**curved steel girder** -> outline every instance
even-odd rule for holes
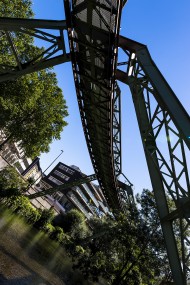
[[[65,8],[70,46],[72,63],[76,89],[81,118],[89,152],[97,178],[104,194],[109,204],[112,209],[120,208],[118,192],[117,177],[121,171],[121,146],[120,123],[120,98],[119,89],[115,84],[115,79],[114,74],[116,65],[117,49],[117,44],[122,2],[118,1],[104,2],[104,5],[97,9],[97,1],[70,1],[65,1]]]

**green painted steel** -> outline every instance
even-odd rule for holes
[[[146,46],[126,38],[120,36],[119,45],[126,53],[127,59],[125,63],[127,66],[127,73],[117,69],[116,75],[117,79],[129,85],[132,95],[137,118],[150,176],[162,227],[173,277],[175,285],[186,285],[190,271],[189,263],[190,259],[189,251],[190,239],[188,234],[190,225],[190,210],[189,212],[190,196],[189,167],[186,160],[186,153],[190,145],[188,139],[190,127],[190,118],[189,116],[152,60]],[[180,234],[181,245],[177,244],[174,233],[174,227],[177,227]],[[173,201],[172,209],[169,208],[168,201],[165,196],[168,194]],[[159,138],[165,138],[164,150]],[[174,225],[173,221],[178,221]]]
[[[37,192],[33,194],[28,195],[26,196],[30,199],[33,199],[44,196],[49,195],[51,195],[57,192],[59,192],[64,193],[66,189],[76,186],[86,183],[90,182],[97,179],[95,174],[91,175],[78,179],[74,181],[65,183],[59,186],[52,188],[51,188]]]
[[[126,49],[135,54],[138,59],[139,64],[143,67],[144,72],[148,78],[155,91],[155,97],[160,103],[168,112],[181,134],[185,142],[190,150],[190,118],[188,114],[171,88],[161,73],[152,59],[148,50],[146,46],[144,45],[124,37],[120,36],[119,41],[119,46],[124,49]]]
[[[30,199],[59,192],[64,192],[67,188],[76,186],[97,179],[112,210],[119,209],[125,210],[124,204],[127,200],[134,204],[134,199],[132,191],[132,185],[127,179],[127,186],[118,180],[119,175],[122,174],[121,159],[121,135],[120,90],[116,82],[117,79],[129,85],[132,94],[143,145],[155,196],[175,284],[180,285],[186,285],[189,272],[190,256],[187,251],[190,244],[190,239],[186,234],[190,224],[190,188],[188,163],[186,159],[186,145],[190,150],[190,120],[189,116],[160,72],[153,61],[146,46],[132,40],[119,36],[120,19],[122,8],[127,1],[114,0],[108,1],[98,1],[64,0],[65,6],[66,20],[60,21],[25,19],[0,18],[0,31],[1,40],[6,39],[15,58],[15,66],[0,65],[0,82],[15,79],[19,76],[66,62],[71,60],[80,112],[82,122],[88,148],[96,175],[88,176],[76,181],[30,195]],[[44,52],[29,62],[21,62],[11,34],[12,31],[24,33],[42,40],[47,41],[50,45]],[[116,70],[118,46],[127,51],[128,57],[123,64],[127,64],[127,72]],[[173,228],[173,220],[177,220],[181,237],[180,257],[176,243]],[[159,136],[165,131],[167,147],[167,156],[159,144]],[[63,30],[68,30],[70,54],[66,53]],[[167,203],[166,192],[173,200],[175,208],[170,211]],[[55,30],[59,31],[59,36],[55,36],[50,30]],[[175,137],[175,143],[170,139],[171,135]]]
[[[120,91],[115,82],[115,71],[117,60],[117,46],[122,5],[122,1],[76,1],[69,1],[65,0],[65,10],[68,29],[68,33],[75,84],[82,123],[91,160],[101,188],[109,204],[112,209],[117,209],[122,207],[118,193],[117,178],[121,172],[121,134],[120,111]]]
[[[67,29],[66,21],[41,20],[37,19],[22,19],[4,18],[0,18],[0,22],[1,40],[6,40],[10,47],[15,58],[15,62],[14,62],[9,65],[1,63],[0,68],[0,82],[8,80],[13,80],[23,75],[37,71],[70,61],[70,54],[66,53],[64,37],[63,31]],[[32,59],[27,62],[25,60],[27,57],[27,52],[23,63],[14,43],[14,37],[12,37],[12,32],[26,34],[44,41],[48,43],[49,47],[45,49]],[[59,36],[55,36],[50,30],[56,30],[59,32]]]
[[[120,90],[115,81],[115,71],[117,60],[117,46],[120,20],[122,8],[126,1],[119,1],[114,0],[107,2],[100,2],[92,1],[88,2],[80,1],[65,1],[66,21],[60,21],[33,19],[22,19],[0,18],[0,28],[2,31],[2,36],[7,38],[15,58],[15,66],[5,66],[1,65],[0,74],[0,82],[7,80],[14,79],[22,75],[72,60],[79,105],[84,131],[89,151],[96,175],[104,194],[111,205],[112,209],[121,207],[119,199],[117,180],[118,176],[122,173],[121,164],[121,126],[120,103]],[[23,64],[20,60],[11,35],[11,31],[25,33],[48,42],[52,45],[36,58],[29,62]],[[71,55],[66,53],[63,32],[64,28],[68,30],[70,45]],[[50,30],[57,30],[60,36],[55,36]],[[63,55],[56,55],[61,50]],[[70,4],[72,7],[70,11]]]
[[[65,29],[67,28],[65,20],[50,20],[36,19],[32,19],[14,18],[4,17],[0,17],[0,30],[5,31],[19,31],[24,28],[30,28],[28,29],[35,28],[43,29],[60,30]]]

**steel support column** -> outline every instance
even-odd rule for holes
[[[133,98],[136,113],[143,144],[148,167],[157,205],[161,222],[167,250],[169,259],[171,265],[172,273],[177,284],[184,284],[184,280],[183,276],[178,252],[171,221],[166,221],[162,222],[162,219],[166,217],[169,213],[169,211],[165,195],[165,190],[163,184],[162,178],[160,174],[159,167],[158,158],[156,154],[156,146],[153,131],[150,127],[150,123],[147,112],[146,108],[146,104],[144,100],[144,96],[143,91],[140,86],[136,85],[132,79],[129,79],[129,84]]]
[[[125,52],[128,58],[125,63],[127,66],[127,73],[117,69],[116,78],[129,85],[132,95],[141,136],[151,180],[153,188],[166,246],[173,276],[174,282],[177,285],[187,284],[189,273],[189,264],[190,258],[189,254],[190,244],[190,238],[188,234],[188,230],[190,225],[190,212],[189,208],[190,200],[190,187],[188,171],[188,167],[186,159],[186,153],[190,147],[189,133],[190,131],[190,119],[187,113],[152,60],[146,46],[120,36],[119,45]],[[177,241],[174,232],[174,226],[178,230],[181,241],[180,249],[177,245]],[[168,206],[168,195],[173,202],[172,208]]]

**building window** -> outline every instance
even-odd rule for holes
[[[72,175],[75,171],[70,169],[70,168],[67,167],[61,164],[60,163],[59,168]]]
[[[59,202],[61,199],[63,195],[62,193],[58,192],[57,192],[52,195],[54,198],[55,199]]]
[[[42,179],[39,184],[39,188],[42,188],[40,189],[45,190],[51,188],[51,186],[43,181]],[[37,186],[37,185],[36,184],[36,186]]]
[[[47,178],[53,182],[58,185],[62,185],[63,183],[54,177],[53,176],[49,176],[49,178]]]
[[[56,170],[55,169],[54,174],[55,174],[67,181],[68,181],[70,177]]]
[[[86,183],[82,184],[82,185],[92,200],[97,207],[98,207],[98,203],[95,197]]]
[[[82,191],[77,185],[75,189],[76,191],[77,192],[78,192],[84,200],[84,201],[88,203],[88,199],[87,198]],[[73,186],[73,188],[74,188],[74,187]]]

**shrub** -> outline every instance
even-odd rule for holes
[[[5,205],[9,208],[14,212],[17,213],[25,218],[29,223],[34,224],[40,217],[40,212],[32,206],[28,198],[22,195],[18,195],[20,196],[12,196],[8,198],[5,199]]]
[[[5,203],[9,208],[13,210],[13,212],[17,212],[21,214],[22,215],[25,209],[26,211],[29,206],[30,208],[30,203],[28,198],[24,196],[20,195],[18,196],[13,196],[6,198]]]
[[[68,246],[70,243],[71,245],[71,238],[68,234],[64,233],[63,235],[62,242],[63,245]]]
[[[31,205],[30,213],[27,218],[28,222],[32,224],[36,223],[39,219],[41,215],[41,213],[36,209],[34,209]]]
[[[19,213],[19,214],[23,216],[29,221],[33,222],[37,220],[40,216],[38,210],[34,209],[31,204],[28,198],[24,196],[20,195],[18,196],[13,196],[9,198],[6,199],[5,203],[9,208],[13,210],[13,212]]]
[[[72,239],[78,241],[76,240],[81,239],[89,235],[89,229],[87,225],[85,220],[85,216],[82,213],[75,209],[73,209],[67,213],[63,215],[61,214],[57,216],[56,217],[53,222],[55,226],[58,226],[64,229],[62,230],[67,233]]]
[[[1,170],[0,173],[0,189],[4,190],[9,189],[17,189],[20,193],[27,188],[28,184],[22,177],[21,178],[15,168],[11,166],[7,166],[7,167]],[[8,196],[10,197],[9,193],[7,191]]]
[[[52,234],[55,230],[54,226],[49,223],[45,224],[43,227],[43,231],[44,231],[51,237]]]
[[[61,214],[54,219],[54,224],[61,227],[66,232],[71,232],[72,230],[72,228],[76,227],[84,222],[85,222],[85,218],[83,214],[77,210],[76,209],[72,209],[72,210],[65,214]]]
[[[62,243],[64,235],[63,229],[60,227],[57,226],[53,229],[55,230],[51,233],[50,237],[55,240],[61,243]]]
[[[36,227],[40,229],[41,229],[45,228],[49,223],[50,225],[54,217],[54,214],[52,209],[45,209],[41,211],[41,215],[39,219],[35,224]]]

